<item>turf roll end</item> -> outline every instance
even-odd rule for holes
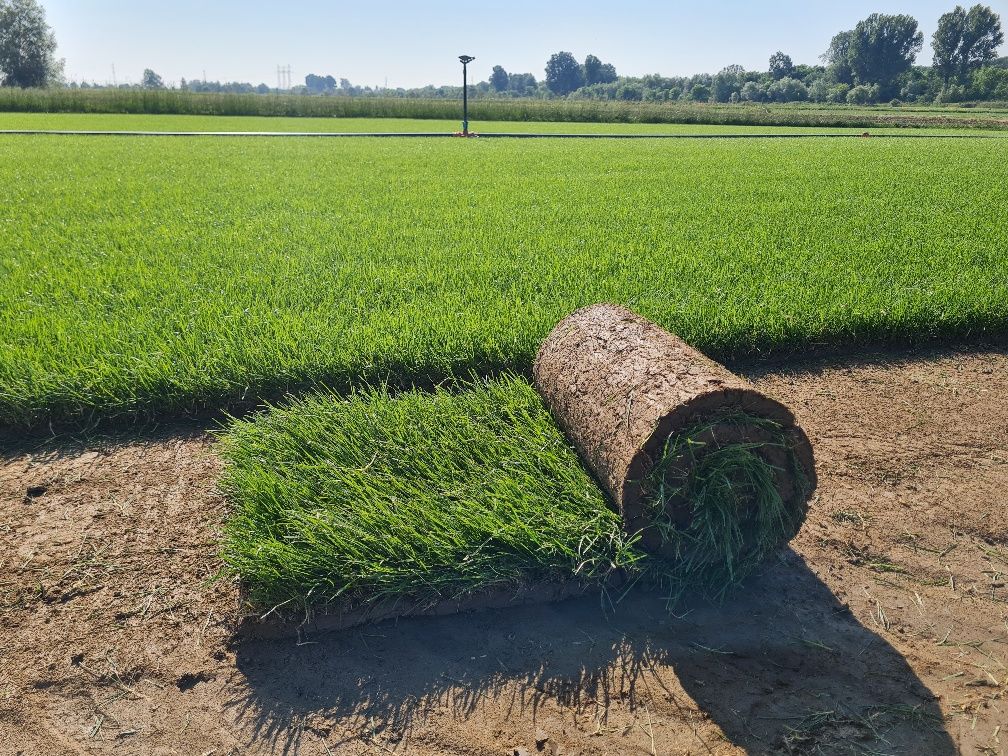
[[[617,305],[599,304],[579,310],[554,327],[538,352],[534,367],[535,386],[555,418],[615,504],[630,535],[639,535],[641,548],[668,558],[672,566],[665,574],[674,589],[694,587],[716,598],[746,576],[767,554],[793,538],[804,520],[808,501],[817,484],[811,444],[788,409],[662,328]]]

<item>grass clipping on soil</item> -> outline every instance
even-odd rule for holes
[[[795,531],[805,512],[786,512],[767,486],[773,471],[745,445],[724,447],[712,454],[699,454],[705,429],[700,426],[666,441],[667,475],[652,478],[655,524],[680,557],[674,558],[642,549],[641,532],[630,532],[579,459],[534,388],[522,377],[504,376],[426,392],[414,391],[393,395],[380,390],[344,398],[318,393],[248,421],[235,421],[222,436],[222,452],[227,462],[222,486],[235,506],[224,535],[223,557],[228,570],[241,578],[247,600],[255,607],[341,611],[392,601],[428,605],[503,590],[519,590],[538,583],[573,583],[585,589],[599,588],[614,601],[627,585],[642,580],[661,585],[672,599],[693,586],[718,599]],[[664,501],[677,497],[693,502],[693,514],[685,529],[664,518]],[[680,480],[671,468],[684,450],[700,455],[702,463]],[[736,511],[757,513],[739,519]]]

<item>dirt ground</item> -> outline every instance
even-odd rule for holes
[[[596,597],[453,617],[409,619],[296,640],[238,640],[232,630],[237,604],[234,584],[210,581],[217,568],[214,541],[227,507],[214,489],[219,469],[210,435],[190,424],[112,440],[29,442],[0,455],[0,753],[51,754],[495,754],[966,753],[1005,754],[1008,734],[1008,350],[968,354],[950,351],[824,360],[795,368],[748,371],[758,386],[793,407],[815,446],[821,484],[808,520],[794,544],[726,606],[691,605],[670,616],[658,596],[637,592],[607,615]]]

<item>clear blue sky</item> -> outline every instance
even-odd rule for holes
[[[955,0],[848,0],[836,3],[817,0],[672,2],[568,0],[445,3],[386,0],[263,2],[259,0],[180,0],[153,2],[121,0],[43,0],[70,79],[111,82],[113,63],[118,81],[138,81],[145,67],[153,68],[168,82],[201,77],[277,85],[276,65],[291,65],[293,83],[299,83],[307,73],[330,74],[364,85],[415,86],[456,82],[459,77],[458,53],[476,55],[473,71],[477,79],[485,79],[495,63],[514,73],[530,71],[541,79],[546,58],[557,50],[570,50],[579,59],[592,52],[626,75],[712,73],[731,63],[751,69],[765,69],[769,55],[781,48],[798,63],[816,63],[834,33],[849,28],[873,11],[915,15],[926,40],[919,62],[931,63],[930,39],[940,15],[955,6]],[[1008,25],[1008,0],[987,2]]]

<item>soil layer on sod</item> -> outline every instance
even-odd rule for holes
[[[0,238],[0,425],[45,428],[55,419],[79,422],[246,404],[316,384],[342,390],[355,381],[442,379],[445,375],[506,368],[526,371],[549,328],[576,308],[601,300],[625,304],[715,358],[824,345],[1003,332],[1008,319],[1008,207],[1002,197],[1008,177],[1008,140],[772,140],[640,141],[224,139],[0,136],[0,201],[8,210]]]

